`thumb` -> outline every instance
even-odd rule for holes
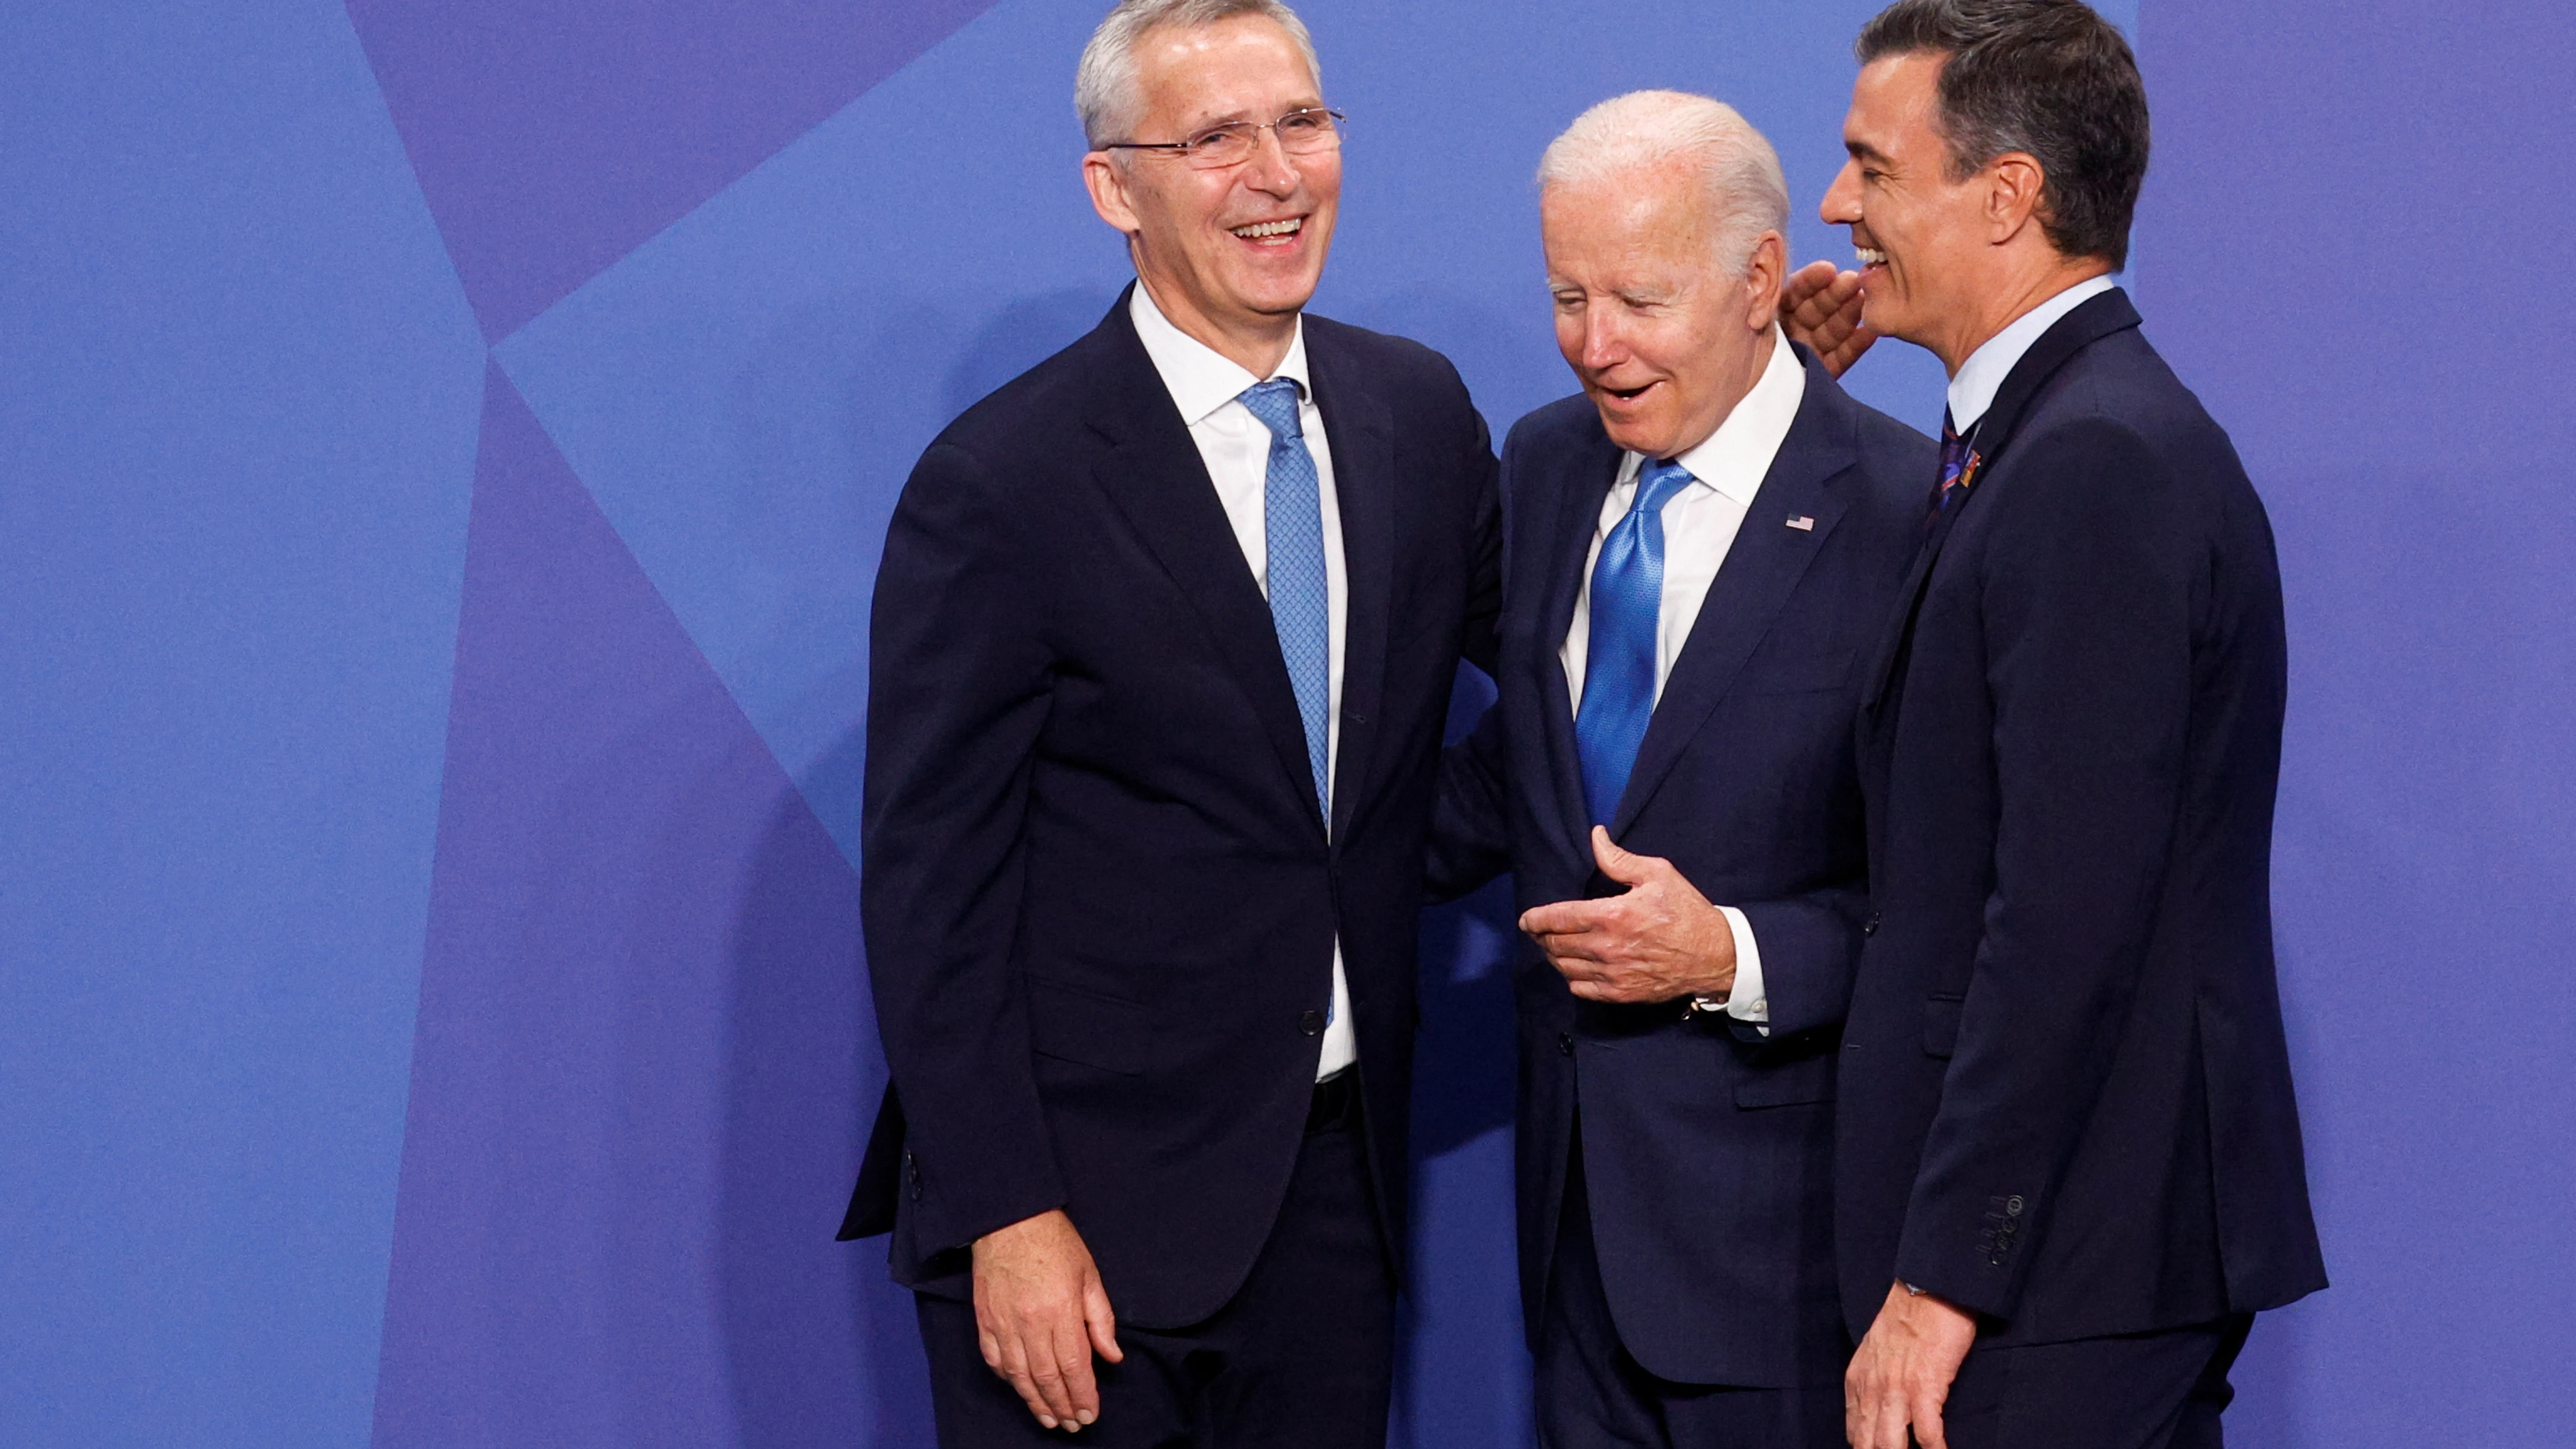
[[[1648,859],[1625,850],[1612,841],[1605,827],[1595,825],[1592,838],[1596,862],[1604,875],[1620,884],[1632,886],[1644,883],[1649,878]]]
[[[1123,1362],[1123,1352],[1115,1338],[1115,1317],[1103,1284],[1096,1272],[1086,1275],[1082,1297],[1085,1322],[1094,1349],[1103,1360],[1113,1364]]]

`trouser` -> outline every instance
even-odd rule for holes
[[[1951,1449],[2222,1449],[2221,1414],[2234,1395],[2228,1376],[2250,1329],[2252,1314],[2237,1314],[2206,1324],[2163,1332],[2014,1347],[1977,1346],[1964,1362],[1945,1406],[1944,1423]]]
[[[1119,1325],[1122,1364],[1095,1361],[1101,1408],[1098,1422],[1073,1434],[1043,1429],[1014,1390],[982,1361],[972,1304],[917,1293],[941,1449],[1074,1443],[1123,1449],[1380,1449],[1385,1442],[1392,1365],[1394,1285],[1371,1197],[1355,1071],[1317,1087],[1314,1108],[1279,1215],[1244,1284],[1215,1316],[1187,1328],[1164,1330]]]
[[[1840,1384],[1783,1389],[1692,1384],[1660,1379],[1643,1368],[1621,1343],[1598,1267],[1578,1130],[1569,1157],[1568,1182],[1535,1361],[1535,1410],[1543,1449],[1594,1449],[1598,1446],[1643,1449],[1845,1449]]]

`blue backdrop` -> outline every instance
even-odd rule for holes
[[[0,1446],[927,1445],[919,1348],[876,1245],[829,1241],[881,1072],[856,938],[854,846],[866,603],[885,514],[914,455],[959,408],[1096,321],[1126,270],[1078,187],[1069,72],[1102,1],[275,0],[256,6],[19,0],[0,42],[0,1091]],[[2576,20],[2564,6],[2152,0],[2109,12],[2138,39],[2159,129],[2132,277],[2151,335],[2235,435],[2281,534],[2295,686],[2276,857],[2284,986],[2334,1289],[2258,1328],[2231,1426],[2248,1446],[2552,1445],[2576,1413],[2570,960],[2560,923],[2576,874],[2572,751],[2576,284],[2550,258],[2576,219]],[[1318,311],[1421,338],[1454,357],[1496,428],[1570,387],[1547,328],[1529,174],[1545,140],[1591,100],[1661,84],[1727,97],[1779,144],[1798,204],[1797,257],[1849,255],[1811,211],[1838,160],[1854,0],[1421,0],[1401,7],[1314,0],[1328,94],[1353,117],[1343,226]],[[1527,1435],[1509,1248],[1508,1001],[1493,965],[1506,918],[1492,897],[1428,926],[1416,1255],[1397,1434],[1409,1446],[1509,1446]],[[1927,428],[1938,419],[1938,367],[1890,344],[1851,379],[1862,396]]]

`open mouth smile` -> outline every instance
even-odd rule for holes
[[[1282,246],[1294,241],[1301,232],[1304,221],[1304,217],[1292,217],[1274,221],[1255,223],[1229,228],[1231,234],[1257,245],[1270,246]]]

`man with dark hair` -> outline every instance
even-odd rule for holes
[[[1303,315],[1333,238],[1342,153],[1305,29],[1279,0],[1124,0],[1099,27],[1076,72],[1086,180],[1098,215],[1124,236],[1138,279],[1092,333],[971,407],[926,450],[887,531],[872,617],[862,913],[889,1088],[844,1235],[892,1231],[895,1277],[915,1290],[941,1444],[957,1449],[1098,1439],[1112,1445],[1378,1446],[1387,1424],[1424,843],[1441,735],[1459,657],[1491,665],[1499,548],[1495,464],[1484,427],[1453,367],[1420,345]]]
[[[2255,1313],[2323,1287],[2271,955],[2267,867],[2286,674],[2278,571],[2266,516],[2226,437],[2140,335],[2138,313],[2114,284],[2148,155],[2147,104],[2131,53],[2116,31],[2077,0],[1900,0],[1866,27],[1845,138],[1850,155],[1821,212],[1853,232],[1869,330],[1930,348],[1951,374],[1941,470],[1924,504],[1925,541],[1865,686],[1860,740],[1873,902],[1843,1043],[1836,1162],[1837,1250],[1846,1321],[1861,1341],[1846,1378],[1847,1432],[1859,1448],[2217,1446],[2231,1365]]]

